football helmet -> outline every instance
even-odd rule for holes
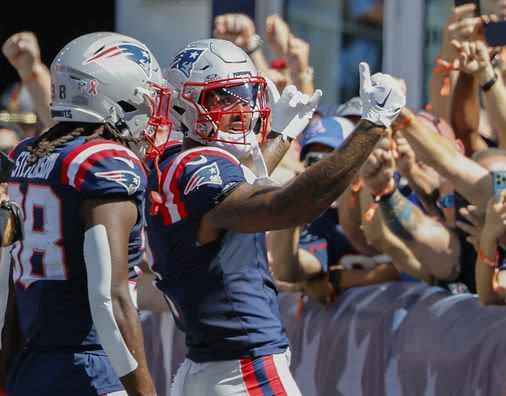
[[[270,110],[267,103],[267,85],[265,79],[259,75],[254,65],[246,53],[230,41],[218,39],[206,39],[191,42],[172,59],[164,71],[164,76],[173,91],[173,98],[171,116],[186,136],[205,145],[222,147],[239,157],[248,151],[257,134],[261,134],[261,142],[265,139]]]
[[[72,121],[98,123],[108,123],[125,136],[140,137],[143,133],[149,143],[153,143],[158,128],[169,124],[170,100],[170,90],[165,85],[158,62],[147,46],[132,37],[112,32],[98,32],[80,36],[65,45],[51,64],[52,93],[51,114],[55,121]]]

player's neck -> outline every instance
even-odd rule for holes
[[[186,137],[184,137],[182,145],[182,151],[197,147],[201,147],[204,146],[204,145],[190,138]]]

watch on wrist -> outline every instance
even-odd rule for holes
[[[246,49],[245,52],[249,55],[250,55],[254,52],[263,47],[263,39],[257,34],[255,34],[254,37],[255,41],[255,45],[251,48]]]
[[[494,76],[488,81],[483,85],[482,84],[481,89],[485,92],[489,91],[496,82],[498,78],[498,74],[495,72],[494,71]]]

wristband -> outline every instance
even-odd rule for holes
[[[26,85],[33,81],[39,74],[38,69],[39,68],[35,68],[31,73],[30,75],[24,78],[20,78],[22,84]],[[0,395],[1,396],[1,393]]]
[[[482,86],[481,85],[481,89],[485,92],[489,91],[496,82],[498,79],[498,74],[494,72],[494,76],[486,83]]]
[[[387,185],[379,192],[373,196],[373,201],[367,210],[364,214],[364,218],[367,222],[371,222],[379,202],[384,201],[388,199],[393,195],[396,190],[397,185],[392,177]]]
[[[274,69],[278,70],[282,70],[286,68],[287,66],[287,62],[286,58],[282,57],[274,59],[271,62],[271,67]]]
[[[436,205],[441,209],[451,208],[455,207],[455,195],[454,193],[450,193],[438,199],[437,198]]]
[[[349,208],[354,208],[356,207],[358,202],[359,196],[358,196],[363,187],[364,183],[362,178],[358,178],[351,182],[350,187],[350,193],[348,205]]]
[[[263,44],[263,41],[261,37],[257,34],[255,36],[256,44],[253,48],[245,50],[246,54],[249,55],[261,48],[262,48]]]
[[[449,96],[451,91],[451,80],[449,74],[454,70],[459,70],[454,68],[452,63],[445,61],[439,55],[436,59],[436,63],[435,74],[443,74],[443,81],[440,90],[440,96],[445,97]]]
[[[413,121],[413,117],[406,119],[402,124],[398,125],[392,127],[393,134],[394,134],[399,131],[410,125],[411,125],[412,121]]]
[[[495,268],[498,266],[499,258],[499,253],[496,249],[496,254],[494,259],[491,259],[485,255],[481,248],[480,248],[478,252],[479,258],[482,261],[489,267],[491,268]]]
[[[377,202],[381,202],[387,200],[395,191],[397,186],[394,179],[392,177],[390,180],[384,188],[378,193],[374,195],[373,196],[374,201]]]

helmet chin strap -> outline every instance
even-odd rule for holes
[[[128,147],[142,160],[144,159],[147,153],[147,141],[146,144],[145,144],[141,142],[140,143],[128,142]]]
[[[111,107],[109,111],[110,116],[104,120],[113,125],[118,132],[123,136],[127,137],[132,135],[130,130],[123,118],[119,117],[115,108]],[[132,141],[128,141],[128,146],[142,161],[146,155],[147,149],[147,142],[142,142],[136,143]]]
[[[123,118],[119,117],[115,108],[111,107],[109,110],[109,117],[105,118],[105,121],[110,124],[114,126],[116,130],[122,134],[124,136],[131,136],[131,132]]]
[[[251,155],[258,173],[257,178],[255,183],[268,185],[272,184],[272,180],[269,176],[266,164],[257,139],[255,135],[255,137],[251,142]],[[259,121],[259,117],[258,113],[254,113],[253,117],[251,121],[251,125],[256,125],[260,126]]]
[[[257,182],[262,184],[264,179],[268,179],[270,180],[266,164],[256,137],[251,141],[251,155],[257,170]]]

